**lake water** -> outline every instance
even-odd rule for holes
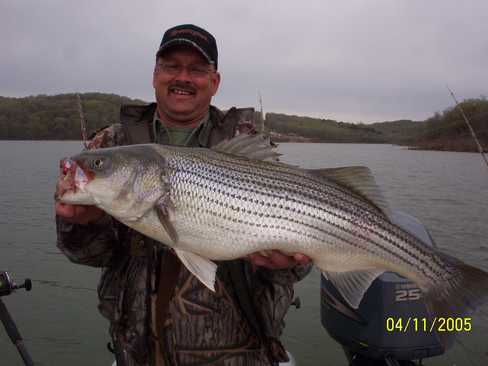
[[[9,270],[18,284],[26,277],[33,279],[32,292],[19,291],[2,298],[16,322],[36,365],[105,366],[111,364],[112,358],[104,346],[109,340],[107,331],[108,323],[98,314],[96,288],[100,270],[72,264],[56,249],[53,204],[52,200],[59,158],[80,151],[81,142],[46,142],[0,141],[0,270]],[[285,161],[310,168],[361,165],[369,166],[392,206],[416,216],[428,227],[440,249],[488,272],[488,215],[486,210],[488,201],[488,172],[479,155],[466,153],[410,151],[396,146],[357,144],[280,144],[280,150]],[[291,308],[287,317],[287,326],[283,340],[300,365],[347,365],[341,347],[330,338],[320,324],[319,276],[316,271],[295,287],[301,299],[302,309]],[[480,315],[473,318],[473,331],[468,334],[460,334],[453,349],[443,356],[425,360],[424,365],[488,365],[488,346],[486,341],[488,319]],[[14,366],[23,364],[16,350],[0,325],[0,365]],[[484,306],[483,312],[488,315],[488,306]]]

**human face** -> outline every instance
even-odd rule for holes
[[[207,113],[212,97],[216,94],[220,81],[220,75],[197,50],[187,46],[174,46],[157,58],[153,76],[153,84],[160,117],[166,122],[176,125],[190,126],[199,122]]]

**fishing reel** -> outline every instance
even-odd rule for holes
[[[30,279],[26,279],[22,285],[17,285],[12,279],[10,275],[7,271],[0,271],[0,297],[10,295],[13,291],[21,288],[25,288],[27,292],[32,289],[32,283]]]
[[[32,283],[30,279],[26,279],[22,285],[17,285],[12,279],[7,271],[0,271],[0,320],[13,344],[14,344],[26,366],[33,366],[34,363],[27,350],[23,342],[23,340],[17,328],[15,323],[1,297],[9,295],[15,290],[22,288],[24,288],[29,292],[32,288]]]

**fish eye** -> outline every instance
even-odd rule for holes
[[[94,158],[96,159],[92,160],[91,165],[92,168],[98,170],[102,169],[104,166],[104,160],[106,159],[100,158]]]

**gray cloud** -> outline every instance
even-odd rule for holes
[[[0,67],[0,96],[18,96],[83,91],[111,92],[151,101],[153,97],[151,78],[155,52],[165,28],[182,23],[195,23],[206,28],[216,36],[220,54],[219,65],[223,81],[214,102],[220,106],[257,106],[258,92],[262,94],[266,110],[350,121],[369,121],[406,118],[423,119],[453,104],[445,87],[448,83],[461,99],[488,94],[488,23],[485,18],[488,13],[488,4],[485,0],[457,1],[452,0],[422,1],[418,0],[280,1],[262,0],[236,2],[218,1],[182,1],[169,3],[162,1],[48,1],[23,0],[0,2],[0,43],[2,47]]]

